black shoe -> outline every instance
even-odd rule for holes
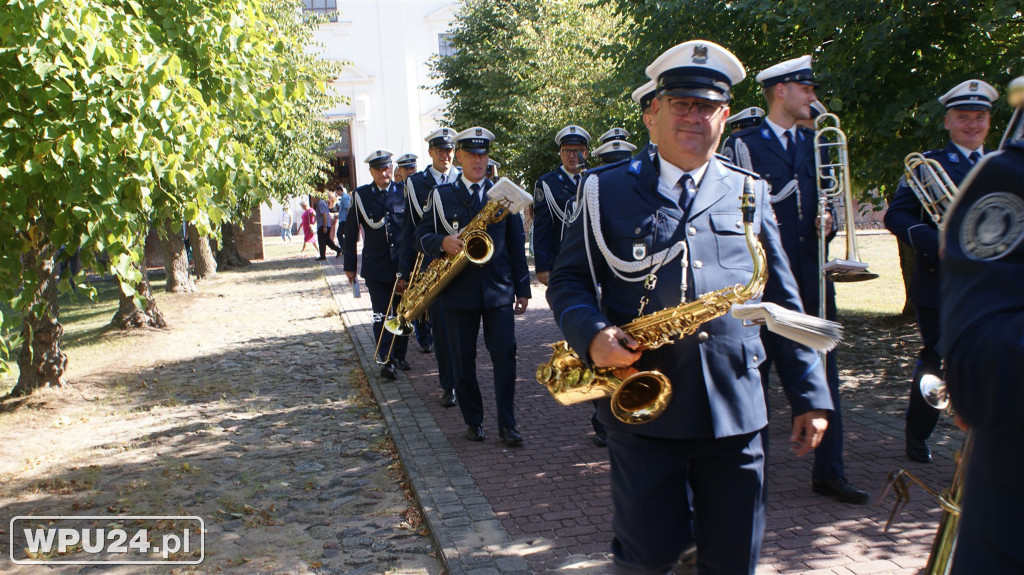
[[[404,359],[399,359],[395,358],[394,363],[397,367],[403,371],[409,371],[411,368],[408,362]]]
[[[394,364],[392,362],[388,362],[382,367],[381,372],[381,376],[387,379],[392,381],[396,380],[396,373]]]
[[[812,490],[816,493],[832,497],[838,501],[848,503],[862,503],[867,502],[870,497],[868,493],[855,487],[844,477],[834,479],[812,480]]]
[[[593,441],[594,444],[599,447],[606,447],[608,444],[607,433],[602,431],[595,434]]]
[[[521,434],[513,427],[506,428],[502,427],[499,427],[499,438],[505,443],[510,446],[517,446],[522,444],[524,440]]]
[[[319,257],[315,258],[315,261],[325,261],[326,259],[326,257]]]
[[[916,439],[909,435],[906,435],[906,454],[913,461],[921,463],[930,463],[933,461],[930,448],[926,441]]]
[[[441,405],[446,408],[455,406],[457,403],[457,401],[454,390],[444,390],[441,397],[440,402]]]
[[[481,425],[469,425],[466,432],[466,438],[471,441],[479,442],[484,440],[485,435]]]
[[[336,252],[336,258],[340,258],[342,256],[343,252],[339,250],[339,251]]]
[[[420,351],[425,354],[430,353],[433,351],[433,347],[431,343],[420,347]]]

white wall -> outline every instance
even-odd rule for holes
[[[418,156],[421,170],[429,160],[424,136],[441,126],[439,120],[443,117],[445,101],[423,87],[437,84],[429,76],[428,60],[439,52],[438,36],[448,30],[454,19],[457,0],[338,0],[338,22],[324,23],[314,35],[314,45],[309,49],[324,59],[349,62],[342,73],[331,85],[336,93],[348,98],[349,102],[326,112],[327,119],[345,118],[350,120],[357,186],[372,182],[367,165],[361,161],[376,149],[389,149],[397,155],[410,152]],[[263,206],[264,226],[276,225],[280,218],[280,206]]]

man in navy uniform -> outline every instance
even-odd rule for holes
[[[651,106],[651,131],[659,146],[654,157],[643,151],[628,162],[595,169],[583,184],[584,209],[580,218],[571,226],[546,294],[555,318],[571,347],[592,366],[660,370],[672,383],[672,398],[664,414],[644,424],[626,424],[612,416],[608,400],[601,400],[600,416],[608,431],[613,505],[615,573],[667,573],[688,541],[696,535],[698,570],[710,573],[755,573],[764,528],[766,488],[762,434],[767,431],[767,409],[758,367],[765,357],[759,330],[727,315],[704,323],[699,331],[673,344],[640,352],[635,341],[617,326],[643,315],[678,306],[703,294],[750,281],[755,267],[743,233],[740,194],[748,181],[757,199],[753,225],[767,255],[767,280],[763,299],[802,311],[798,289],[789,268],[769,203],[767,185],[755,175],[718,159],[714,153],[728,115],[732,86],[746,75],[740,62],[726,49],[707,41],[689,41],[669,49],[647,68],[647,75],[657,81],[657,95]],[[832,404],[816,352],[790,341],[778,356],[794,414],[791,440],[798,456],[808,452],[820,441]],[[678,518],[688,516],[687,483],[692,491],[694,527]]]
[[[559,131],[554,139],[558,147],[561,164],[558,168],[541,176],[535,184],[533,209],[534,219],[533,239],[536,275],[539,282],[546,286],[554,262],[558,255],[565,231],[576,215],[576,195],[582,171],[589,153],[589,144],[591,137],[587,131],[577,125],[568,125]]]
[[[396,160],[396,167],[394,175],[395,182],[404,184],[407,178],[417,172],[417,156],[411,153],[405,153]]]
[[[440,300],[445,312],[459,404],[467,428],[466,437],[472,441],[482,441],[485,434],[483,428],[484,410],[476,372],[476,347],[481,321],[484,329],[484,341],[493,365],[499,437],[507,445],[520,445],[524,440],[517,428],[514,410],[517,347],[514,332],[514,315],[525,313],[530,296],[530,280],[525,254],[525,237],[521,218],[512,216],[487,226],[486,230],[493,241],[493,254],[489,261],[481,265],[469,264],[441,291]],[[455,181],[435,187],[429,209],[415,231],[417,249],[429,256],[458,255],[464,247],[459,230],[471,222],[487,202],[486,194],[493,184],[485,176],[490,146],[495,136],[483,127],[472,127],[456,135],[456,157],[463,171]]]
[[[403,370],[410,369],[406,359],[408,336],[394,336],[382,328],[390,307],[392,313],[401,298],[393,296],[399,256],[399,241],[406,210],[403,186],[392,181],[392,151],[376,150],[366,158],[373,179],[372,183],[356,188],[353,192],[353,205],[346,220],[344,270],[350,283],[355,283],[357,267],[357,249],[361,230],[364,237],[361,272],[370,295],[373,318],[372,328],[375,341],[379,342],[376,361],[383,364],[381,375],[390,380],[396,379],[396,367]],[[384,361],[390,349],[390,359]]]
[[[620,127],[615,127],[610,129],[600,136],[599,135],[598,141],[602,144],[612,141],[627,141],[630,134],[628,131]]]
[[[656,95],[656,81],[650,80],[633,91],[631,95],[632,100],[638,105],[641,113],[643,123],[648,130],[649,138],[649,143],[641,149],[650,155],[654,155],[656,151],[656,143],[651,128],[652,117],[650,113],[651,105]]]
[[[939,234],[937,225],[903,178],[900,182],[884,217],[885,227],[901,241],[914,249],[915,261],[908,296],[914,306],[922,342],[910,387],[910,396],[905,417],[905,447],[907,456],[914,461],[928,463],[933,460],[927,441],[937,423],[940,412],[925,401],[920,390],[920,380],[926,374],[941,374],[941,356],[935,349],[941,335],[939,321]],[[991,85],[979,80],[969,80],[958,85],[938,99],[946,108],[944,124],[951,141],[943,148],[925,152],[924,156],[939,162],[953,184],[959,185],[973,165],[984,153],[983,143],[989,131],[991,106],[998,94]]]
[[[1000,151],[986,155],[966,177],[944,221],[940,304],[942,335],[938,345],[945,362],[945,379],[955,412],[972,429],[973,447],[968,458],[961,500],[962,509],[951,574],[970,575],[979,573],[1024,574],[1024,548],[1020,543],[1020,519],[1024,514],[1024,499],[1020,495],[1020,478],[1024,472],[1024,388],[1020,375],[1024,370],[1024,177],[1024,123],[1020,101],[1012,101],[1017,109]],[[1024,77],[1011,82],[1009,100],[1024,99]]]
[[[416,251],[414,238],[415,230],[429,208],[432,192],[435,187],[453,181],[459,177],[460,171],[453,165],[456,129],[441,128],[432,132],[426,137],[431,163],[426,169],[410,176],[406,181],[405,186],[408,204],[406,220],[402,230],[401,253],[398,272],[400,290],[404,290],[416,260]],[[451,407],[457,404],[454,388],[454,375],[444,311],[439,298],[428,307],[427,317],[416,320],[418,337],[426,334],[429,338],[420,341],[425,350],[433,351],[438,368],[439,382],[442,393],[440,402],[443,407]],[[420,269],[426,269],[434,257],[425,254]]]
[[[739,166],[757,173],[767,180],[771,190],[771,203],[781,231],[783,246],[798,284],[804,310],[815,315],[820,313],[819,283],[822,277],[818,262],[819,236],[823,229],[830,241],[835,232],[831,207],[825,214],[823,223],[818,221],[818,183],[813,149],[814,131],[797,125],[798,120],[811,118],[811,103],[816,100],[814,91],[817,86],[812,73],[810,56],[803,56],[770,67],[757,75],[768,105],[768,113],[762,123],[733,134],[727,139],[723,153]],[[826,354],[825,371],[834,407],[829,417],[829,425],[821,444],[815,451],[811,482],[813,491],[849,503],[863,503],[869,500],[869,494],[851,484],[846,477],[843,456],[843,437],[838,365],[835,352]],[[768,355],[761,368],[763,381],[766,388],[779,346],[789,345],[777,334],[762,330]],[[835,294],[832,282],[826,282],[825,317],[831,320],[836,318]]]
[[[637,149],[635,145],[623,140],[611,140],[604,143],[593,152],[600,160],[604,164],[610,164],[631,158]]]
[[[757,106],[753,106],[745,109],[733,115],[726,119],[726,127],[730,134],[752,127],[760,125],[765,115],[764,110]]]

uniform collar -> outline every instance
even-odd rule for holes
[[[457,169],[454,165],[450,167],[448,171],[444,173],[437,171],[432,165],[428,167],[428,172],[432,175],[435,181],[440,181],[440,179],[442,174],[447,175],[447,182],[451,183],[457,173]]]
[[[566,169],[563,164],[559,169],[568,177],[571,182],[575,177],[577,177],[581,175],[579,174],[575,174],[577,175],[572,174],[566,170]]]
[[[788,131],[792,131],[794,138],[796,134],[797,127],[795,124],[788,130],[785,129],[773,122],[766,116],[763,121],[765,125],[767,125],[775,135],[779,142],[783,142],[784,138],[783,134]]]
[[[974,150],[969,150],[963,147],[956,143],[951,141],[951,143],[962,155],[965,159],[969,159],[971,153],[976,151],[982,156],[985,154],[983,146],[981,146]]]
[[[677,204],[682,191],[679,185],[679,181],[684,174],[688,174],[693,178],[695,185],[699,188],[701,182],[710,162],[706,162],[697,169],[688,172],[681,169],[665,159],[659,154],[657,155],[660,168],[658,191],[664,196],[673,202]]]

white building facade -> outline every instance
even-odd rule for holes
[[[437,83],[430,78],[429,60],[447,48],[447,35],[454,18],[457,2],[453,0],[358,0],[354,1],[304,0],[307,6],[329,10],[332,4],[336,5],[336,21],[323,24],[315,34],[316,49],[320,57],[345,63],[341,74],[332,84],[335,93],[348,99],[347,103],[327,112],[327,120],[344,119],[349,121],[348,147],[341,141],[338,152],[352,158],[348,166],[354,174],[354,186],[363,185],[372,181],[363,159],[376,149],[389,149],[397,155],[413,153],[419,156],[421,169],[429,161],[424,136],[439,127],[446,103],[429,88]]]
[[[303,0],[306,11],[325,15],[331,20],[320,25],[309,50],[320,58],[343,63],[341,73],[331,84],[331,90],[348,101],[325,113],[327,121],[342,119],[348,121],[348,130],[333,148],[335,159],[335,177],[349,189],[372,182],[365,159],[373,150],[388,149],[398,155],[411,152],[419,157],[419,169],[424,168],[429,161],[424,136],[441,126],[446,102],[429,89],[437,83],[430,78],[429,60],[448,49],[447,39],[458,5],[457,0]],[[282,207],[263,205],[264,232],[274,233],[281,218]],[[293,214],[299,214],[298,199],[294,199]]]

